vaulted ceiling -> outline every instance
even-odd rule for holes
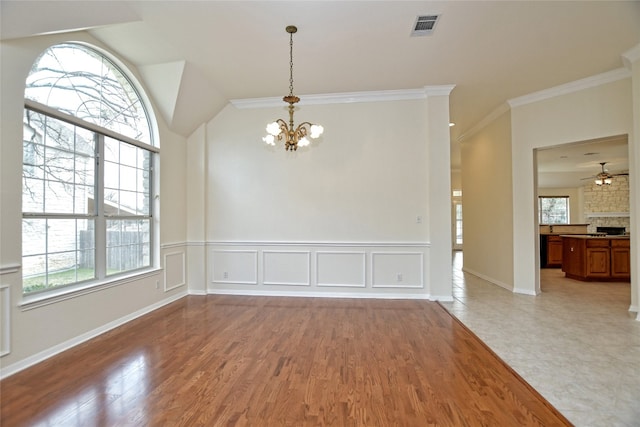
[[[456,141],[490,113],[510,99],[623,67],[621,55],[640,43],[640,2],[636,1],[199,1],[3,1],[1,5],[1,40],[9,42],[13,39],[43,34],[87,29],[89,33],[139,68],[149,91],[166,121],[175,132],[188,136],[199,125],[213,117],[232,99],[284,96],[288,93],[289,61],[289,37],[284,28],[292,23],[300,29],[294,37],[294,65],[295,91],[297,95],[386,90],[415,89],[427,86],[455,84],[451,97],[452,141]],[[432,35],[419,37],[410,35],[418,15],[440,15]]]

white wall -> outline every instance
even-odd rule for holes
[[[310,120],[324,124],[325,130],[322,140],[296,152],[285,152],[282,146],[270,147],[261,142],[266,123],[287,114],[283,108],[239,110],[230,105],[211,122],[207,132],[209,136],[208,157],[210,163],[208,216],[216,220],[208,222],[208,239],[216,241],[240,240],[265,241],[396,241],[425,242],[428,236],[427,221],[416,225],[416,216],[427,216],[427,145],[424,100],[345,104],[325,106],[304,106],[296,113],[296,120]]]
[[[268,147],[261,141],[266,123],[287,115],[285,108],[238,109],[230,104],[208,124],[206,131],[207,181],[206,234],[208,248],[208,292],[293,295],[405,297],[446,299],[451,297],[450,262],[450,234],[440,238],[440,228],[450,227],[450,177],[448,153],[443,159],[440,150],[449,152],[448,95],[415,100],[345,103],[300,106],[295,116],[296,123],[307,120],[321,124],[326,128],[322,138],[295,152],[285,152],[283,146]],[[445,252],[446,261],[432,266],[434,238],[441,253]],[[446,285],[437,288],[430,287],[433,273]],[[446,220],[442,223],[439,210],[444,202]],[[432,179],[439,184],[436,192],[429,187]],[[431,220],[439,221],[440,227],[434,231]]]
[[[632,134],[634,121],[632,115],[631,80],[626,73],[617,71],[583,82],[584,89],[567,92],[559,90],[557,96],[553,96],[553,90],[549,90],[544,97],[533,96],[528,99],[518,100],[512,103],[513,185],[514,273],[515,287],[526,293],[539,293],[539,275],[537,265],[537,231],[534,205],[535,201],[534,149],[553,146],[560,144],[606,137],[613,135]],[[633,139],[629,137],[629,145],[633,144]]]
[[[160,133],[161,157],[159,168],[160,197],[161,201],[159,239],[162,249],[156,256],[163,269],[157,269],[139,277],[110,283],[104,288],[96,292],[63,297],[50,304],[23,306],[20,264],[21,260],[21,223],[22,117],[24,102],[24,86],[28,72],[39,54],[50,45],[68,41],[83,41],[99,47],[100,43],[83,33],[75,33],[20,39],[2,42],[0,53],[1,96],[0,119],[0,170],[1,175],[0,212],[0,272],[1,304],[7,303],[0,313],[0,329],[2,336],[0,353],[6,353],[0,361],[3,376],[21,369],[185,294],[186,290],[185,250],[187,214],[185,204],[185,142],[183,138],[169,132],[162,120],[158,124]]]
[[[510,116],[509,111],[505,112],[462,144],[462,170],[464,234],[464,270],[507,289],[513,289],[513,259],[512,204],[511,137]]]

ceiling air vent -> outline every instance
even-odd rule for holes
[[[438,19],[440,15],[419,15],[416,19],[411,35],[414,36],[424,36],[432,34]]]

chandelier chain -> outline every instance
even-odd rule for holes
[[[293,96],[293,33],[290,33],[290,77],[289,81],[290,85],[289,84],[290,91],[290,95]]]

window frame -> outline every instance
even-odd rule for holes
[[[22,220],[33,218],[61,218],[78,219],[91,218],[94,222],[95,247],[94,252],[94,278],[70,283],[25,293],[22,288],[22,300],[19,305],[26,309],[34,308],[61,300],[139,279],[155,274],[160,270],[158,241],[159,233],[158,213],[159,209],[157,188],[159,181],[158,168],[160,149],[156,141],[157,129],[153,113],[147,97],[127,70],[103,51],[81,43],[61,43],[61,45],[77,44],[80,49],[85,49],[98,53],[125,77],[137,96],[145,112],[150,139],[150,143],[143,142],[75,116],[28,98],[24,97],[24,109],[61,121],[96,134],[95,167],[94,198],[97,204],[102,205],[104,201],[105,139],[109,138],[148,152],[148,166],[143,169],[143,173],[148,172],[148,189],[143,192],[148,199],[148,213],[131,215],[125,214],[119,215],[105,214],[103,207],[98,207],[94,213],[86,214],[82,213],[62,214],[43,212],[22,212]],[[107,221],[112,220],[121,220],[125,221],[130,219],[143,219],[148,222],[149,232],[149,264],[141,267],[112,273],[107,273]]]

